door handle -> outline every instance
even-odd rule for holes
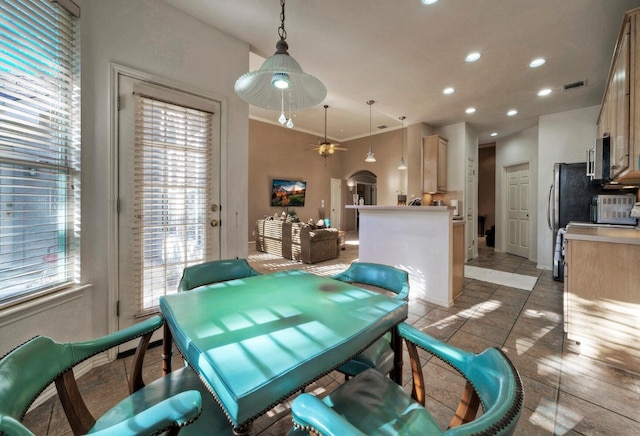
[[[549,230],[553,230],[552,224],[551,221],[551,198],[554,186],[553,187],[553,183],[550,187],[548,197],[547,212],[547,216],[548,226]]]
[[[217,227],[219,224],[219,220],[215,219],[212,219],[210,222],[211,227]]]

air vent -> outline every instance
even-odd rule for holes
[[[380,125],[376,127],[381,130],[388,128],[388,126],[386,125]]]
[[[583,81],[579,81],[563,85],[562,88],[563,91],[568,91],[586,86],[586,80],[581,80]]]

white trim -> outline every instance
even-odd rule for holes
[[[529,254],[527,258],[528,260],[532,260],[532,241],[536,231],[531,224],[532,204],[532,164],[530,159],[522,159],[513,162],[502,164],[502,200],[501,215],[502,219],[500,235],[500,247],[498,247],[497,240],[497,235],[494,235],[495,238],[494,251],[502,253],[514,254],[507,251],[508,245],[508,229],[507,225],[508,219],[508,186],[509,188],[508,173],[509,169],[517,166],[526,164],[529,171],[529,175],[530,187],[527,201],[528,203],[530,223],[529,232]]]
[[[108,259],[111,259],[109,271],[108,307],[108,332],[115,332],[118,328],[118,318],[116,314],[116,306],[119,294],[118,243],[117,213],[118,187],[118,106],[118,76],[123,75],[147,82],[210,99],[220,103],[220,204],[226,206],[228,197],[226,188],[228,151],[227,146],[227,101],[226,97],[169,79],[164,78],[112,62],[109,64],[110,74],[110,126],[109,132],[110,156],[109,169],[110,179],[108,197],[111,201],[110,211],[108,219]],[[225,256],[228,252],[228,239],[226,230],[221,229],[220,236],[220,256]],[[231,223],[231,216],[226,215],[229,211],[229,207],[222,207],[221,219],[224,224]]]
[[[93,287],[93,285],[87,284],[79,284],[60,291],[47,294],[41,297],[32,299],[6,308],[0,311],[0,328],[5,326],[30,317],[42,312],[50,310],[54,307],[62,305],[82,297],[86,291]]]

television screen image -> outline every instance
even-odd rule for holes
[[[296,206],[302,207],[305,203],[306,185],[306,181],[297,181],[274,179],[272,185],[272,189],[271,206],[291,207]]]

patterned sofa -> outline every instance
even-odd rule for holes
[[[308,224],[296,222],[287,222],[276,220],[267,219],[256,221],[256,250],[276,255],[310,264],[339,257],[340,251],[338,230],[333,228],[325,229],[315,229]]]

